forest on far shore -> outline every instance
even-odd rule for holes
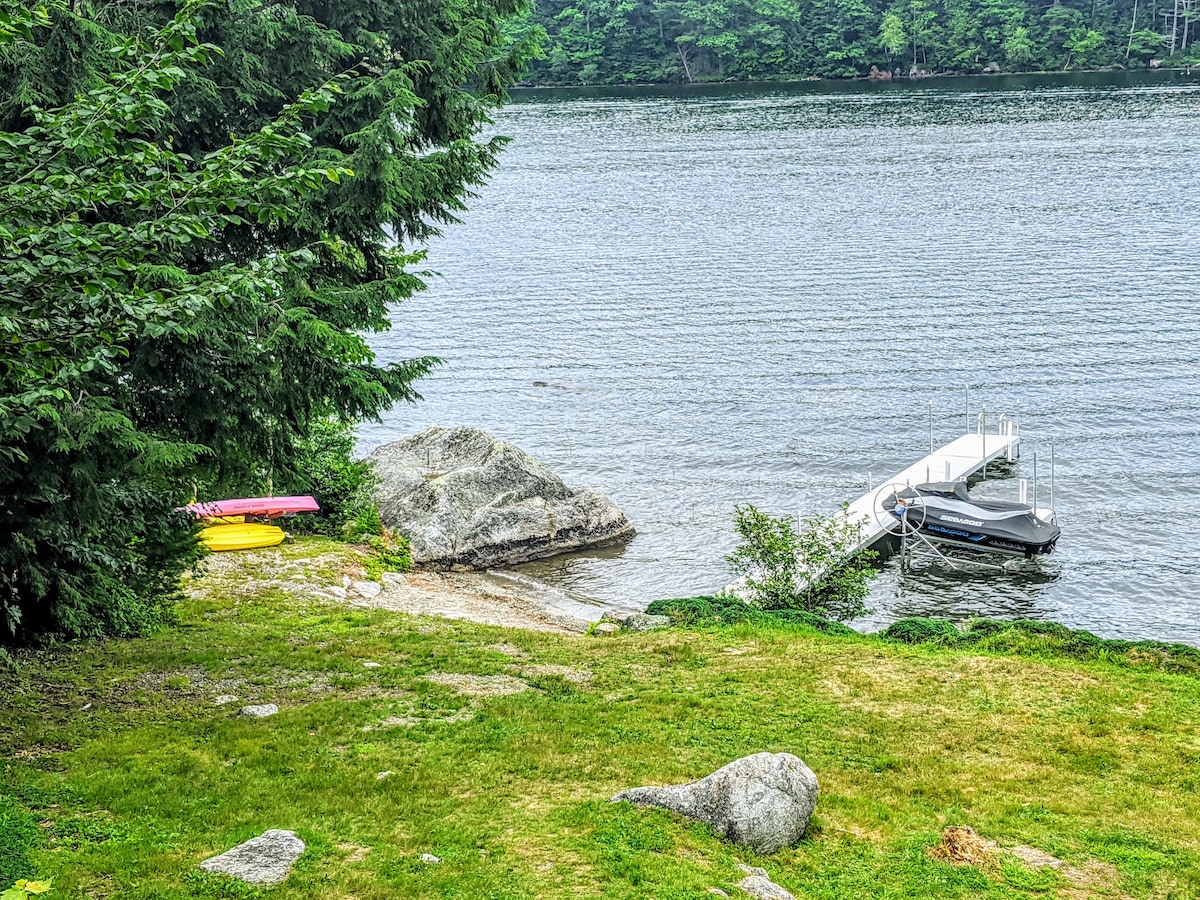
[[[888,77],[926,74],[1016,72],[1199,65],[1196,0],[790,0],[541,0],[510,28],[544,28],[543,57],[530,63],[524,83],[536,85],[663,83],[799,78]]]

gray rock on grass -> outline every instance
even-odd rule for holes
[[[198,867],[204,870],[232,876],[250,884],[259,885],[271,885],[280,883],[286,879],[293,865],[305,849],[305,843],[294,832],[285,830],[268,830],[258,837],[249,840],[220,855],[203,860]]]
[[[253,718],[262,718],[274,715],[280,711],[276,704],[272,704],[250,705],[242,707],[239,713],[242,716]]]
[[[738,887],[757,900],[796,900],[793,894],[764,876],[756,875],[750,875],[738,882]]]
[[[620,542],[634,536],[633,526],[615,503],[590,487],[570,487],[538,460],[516,447],[476,428],[433,426],[417,435],[379,447],[368,458],[380,480],[374,496],[384,523],[409,540],[413,561],[433,568],[483,569],[523,562],[583,548]]]
[[[637,613],[626,618],[622,623],[623,629],[634,632],[645,632],[671,626],[671,618],[664,615],[654,615],[643,613]]]
[[[670,617],[661,615],[652,615],[644,613],[629,613],[610,610],[601,615],[600,623],[616,625],[624,630],[636,632],[643,632],[668,627],[672,624]]]
[[[772,754],[764,752],[738,759],[701,780],[681,785],[635,788],[618,793],[611,802],[627,801],[640,805],[663,808],[694,820],[708,823],[730,840],[750,847],[760,854],[773,853],[798,841],[805,831],[817,801],[819,790],[816,776],[799,758],[787,753]]]

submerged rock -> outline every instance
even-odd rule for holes
[[[222,854],[204,860],[198,865],[203,870],[230,875],[250,884],[267,885],[278,884],[286,879],[293,865],[305,849],[305,843],[293,831],[279,830],[270,830]]]
[[[701,780],[683,785],[635,788],[621,792],[612,798],[612,802],[626,800],[636,804],[659,807],[711,825],[730,840],[750,847],[762,855],[771,853],[797,842],[806,829],[818,797],[817,777],[799,758],[787,753],[772,754],[763,752],[734,761]]]
[[[479,429],[431,427],[419,434],[378,448],[368,458],[380,480],[374,496],[384,523],[408,539],[414,562],[435,568],[483,569],[499,565],[509,565],[583,548],[616,543],[634,536],[633,526],[615,503],[590,487],[570,487],[530,454]]]

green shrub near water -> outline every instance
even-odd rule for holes
[[[311,494],[321,507],[320,513],[297,516],[292,522],[295,530],[355,541],[365,536],[383,534],[383,526],[372,498],[377,479],[369,462],[354,457],[356,441],[352,424],[334,419],[326,419],[314,422],[307,437],[299,443],[295,473],[286,483],[286,493]]]
[[[900,620],[888,627],[882,634],[885,639],[912,644],[948,644],[961,637],[957,628],[950,621],[920,617],[913,617]]]
[[[839,513],[807,517],[798,528],[788,517],[775,518],[750,505],[735,507],[735,528],[742,541],[726,559],[732,573],[744,577],[751,604],[762,609],[803,611],[822,618],[842,621],[858,617],[868,612],[865,605],[869,581],[877,573],[872,564],[877,555],[872,551],[856,551],[861,525],[849,517],[848,504],[843,504]]]

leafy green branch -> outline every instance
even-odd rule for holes
[[[750,602],[765,610],[800,610],[840,621],[856,618],[868,612],[865,605],[869,581],[875,576],[875,552],[857,550],[861,524],[850,517],[847,503],[834,515],[814,515],[803,520],[798,528],[790,518],[774,518],[752,505],[735,506],[735,529],[742,541],[726,559],[731,571],[744,578]]]

